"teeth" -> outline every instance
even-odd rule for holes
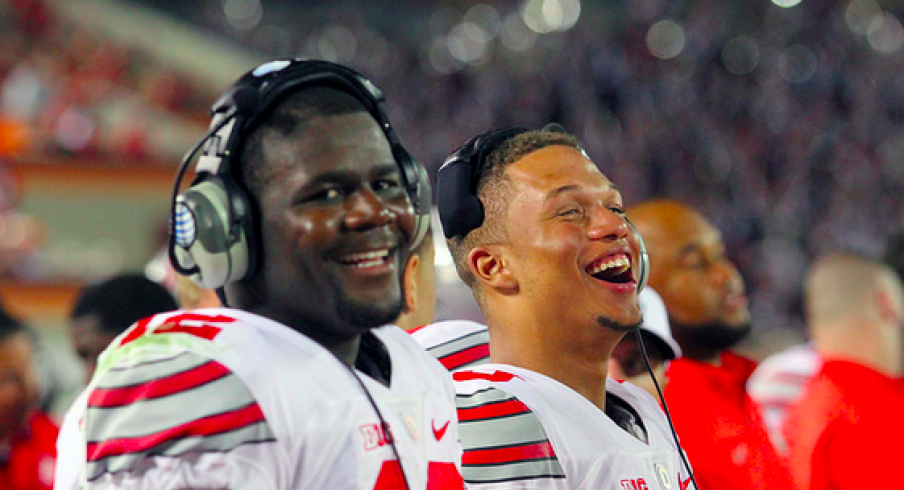
[[[595,275],[605,270],[619,268],[616,272],[620,273],[626,271],[630,266],[630,262],[626,256],[622,256],[612,258],[607,261],[596,264],[596,265],[588,270],[590,275]]]
[[[344,256],[339,259],[341,263],[352,265],[359,268],[375,266],[384,263],[389,254],[389,249],[383,249],[381,250],[350,254]]]

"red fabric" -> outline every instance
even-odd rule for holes
[[[904,382],[853,362],[837,360],[827,360],[819,373],[807,387],[801,400],[790,411],[784,427],[793,477],[800,490],[901,488],[902,442],[904,438]]]
[[[700,490],[743,489],[762,489],[779,490],[793,488],[786,461],[778,454],[768,437],[764,424],[755,406],[746,393],[746,382],[756,366],[752,361],[727,352],[722,354],[720,367],[684,358],[672,361],[668,372],[669,382],[664,395],[683,448],[687,454]]]
[[[29,420],[29,432],[14,440],[7,461],[0,464],[0,489],[7,490],[50,490],[52,486],[53,474],[56,457],[56,440],[60,429],[46,414],[36,411]]]

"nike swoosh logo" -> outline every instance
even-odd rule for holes
[[[437,441],[440,441],[443,437],[451,421],[448,421],[438,429],[435,426],[435,419],[432,423],[432,428],[434,436]]]
[[[690,477],[683,481],[681,481],[680,476],[679,474],[680,490],[686,490],[692,480]]]

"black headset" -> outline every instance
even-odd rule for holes
[[[456,149],[445,161],[438,171],[436,178],[438,212],[443,229],[446,238],[463,237],[481,225],[484,219],[484,208],[477,194],[477,186],[482,169],[487,157],[503,143],[520,134],[531,130],[523,127],[509,127],[492,130],[475,136]],[[634,232],[640,245],[639,250],[639,277],[637,283],[637,293],[641,291],[648,281],[650,267],[648,254],[642,238],[630,221],[625,220]],[[543,131],[566,132],[559,124],[553,123],[543,128]]]
[[[273,108],[288,94],[306,87],[323,86],[337,89],[356,97],[379,124],[389,143],[395,160],[399,166],[402,182],[416,213],[416,226],[408,247],[413,249],[420,243],[429,228],[431,197],[429,178],[424,167],[413,159],[403,146],[386,113],[383,94],[373,83],[359,73],[345,66],[321,60],[293,59],[276,59],[263,64],[245,74],[220,96],[211,108],[212,118],[208,132],[183,158],[175,180],[170,214],[168,251],[172,265],[178,273],[188,276],[199,286],[214,289],[249,277],[255,272],[260,256],[259,238],[255,230],[254,206],[246,191],[235,180],[233,167],[246,137]],[[195,167],[195,177],[190,187],[180,194],[180,184],[188,166],[198,151],[202,152]]]

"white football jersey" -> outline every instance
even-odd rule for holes
[[[67,414],[58,444],[57,489],[96,488],[162,489],[175,488],[300,489],[434,489],[461,488],[459,439],[450,374],[397,326],[387,326],[372,330],[385,346],[391,360],[391,383],[388,387],[359,372],[354,373],[323,347],[286,326],[243,311],[219,308],[158,315],[142,321],[121,335],[102,355],[93,381]],[[379,409],[379,415],[368,398],[365,388]]]
[[[584,397],[558,381],[533,371],[502,364],[487,364],[454,374],[461,434],[464,451],[462,469],[468,488],[491,489],[684,490],[694,487],[683,463],[662,409],[647,392],[630,384],[607,380],[607,392],[631,407],[640,420],[648,442],[644,442],[625,430]]]
[[[476,322],[465,320],[450,320],[429,324],[412,330],[408,333],[425,349],[435,357],[450,371],[455,371],[469,368],[489,362],[489,335],[487,326]]]

